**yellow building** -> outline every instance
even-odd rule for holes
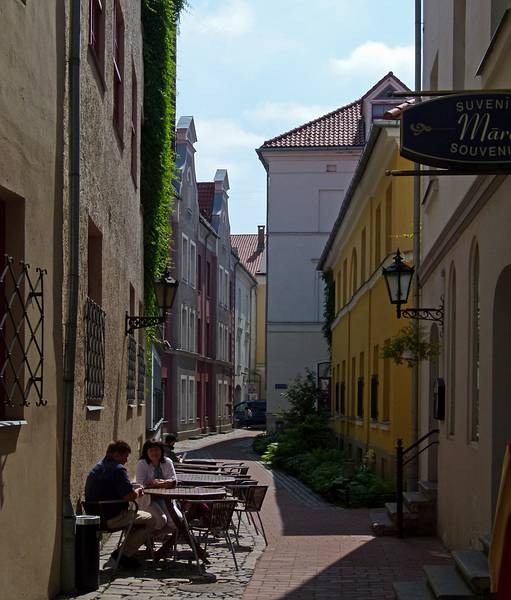
[[[385,174],[385,169],[410,169],[412,164],[399,156],[399,127],[393,122],[380,121],[373,125],[370,137],[317,268],[325,272],[331,271],[335,287],[335,316],[332,326],[332,381],[331,407],[332,425],[349,455],[359,463],[371,448],[375,454],[375,470],[387,478],[394,478],[394,450],[397,438],[402,438],[405,445],[411,442],[412,423],[410,407],[411,374],[410,369],[381,356],[385,343],[407,325],[407,321],[396,319],[395,307],[390,304],[381,268],[389,264],[398,247],[407,259],[411,259],[412,243],[412,177],[389,178]]]

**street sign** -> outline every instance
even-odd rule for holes
[[[441,168],[482,172],[508,172],[511,168],[511,92],[497,92],[457,94],[440,97],[412,106],[402,113],[400,155],[415,162]]]

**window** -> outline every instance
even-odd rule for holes
[[[230,291],[229,274],[226,270],[225,273],[225,294],[224,303],[226,308],[229,309],[230,307]]]
[[[220,265],[219,267],[218,274],[218,303],[219,305],[223,305],[223,269]]]
[[[364,353],[360,353],[359,368],[359,377],[357,383],[357,417],[363,418],[364,414],[364,405],[363,407],[364,395]]]
[[[373,375],[371,378],[371,386],[370,395],[371,393],[370,402],[371,402],[370,411],[371,412],[370,416],[372,420],[378,420],[378,375]]]
[[[390,370],[391,366],[389,357],[388,358],[383,359],[383,389],[382,408],[382,412],[381,419],[384,423],[390,421],[390,401],[391,379],[391,372]],[[386,339],[383,345],[387,345],[390,343],[390,339]]]
[[[137,176],[138,172],[138,94],[136,73],[134,63],[132,66],[132,84],[131,127],[131,172],[133,180],[136,186],[138,180]]]
[[[475,244],[472,254],[471,274],[470,321],[470,379],[471,383],[470,396],[470,434],[469,438],[471,442],[479,442],[479,402],[480,380],[480,306],[479,283],[479,255],[477,243]]]
[[[448,332],[448,349],[449,397],[449,413],[448,432],[450,436],[454,436],[455,432],[455,406],[456,354],[456,274],[454,265],[452,265],[450,274],[449,285],[448,312],[448,320],[447,324]]]
[[[186,306],[182,304],[181,311],[181,350],[188,350],[188,310]]]
[[[196,351],[196,311],[191,308],[189,309],[188,328],[189,332],[188,337],[188,349],[191,353]]]
[[[192,241],[190,241],[190,253],[189,276],[189,280],[191,287],[195,288],[196,284],[197,274],[197,257],[196,244]]]
[[[366,231],[365,226],[361,234],[361,276],[360,274],[361,282],[360,280],[361,286],[365,282],[366,278]]]
[[[104,70],[104,49],[105,43],[104,39],[105,31],[105,14],[103,6],[104,0],[89,0],[89,46],[101,76],[103,76]]]
[[[208,299],[211,295],[211,264],[208,260],[206,263],[206,292]]]
[[[345,399],[346,385],[345,383],[346,379],[346,362],[344,359],[342,362],[341,376],[340,393],[340,413],[344,416],[346,413],[346,397]]]
[[[202,328],[202,321],[200,317],[197,320],[197,351],[200,355],[201,354],[203,353],[203,349]]]
[[[194,376],[190,376],[188,382],[189,386],[188,391],[188,419],[189,423],[195,423],[196,419],[196,381]]]
[[[393,251],[392,244],[393,241],[392,236],[392,185],[391,183],[387,189],[385,204],[385,253],[388,254]]]
[[[186,375],[181,375],[180,382],[180,423],[187,423],[187,402],[188,384]]]
[[[356,374],[356,358],[352,357],[351,371],[350,378],[350,413],[349,411],[350,416],[356,415],[355,409],[356,411],[355,402],[355,396]]]
[[[114,70],[113,93],[113,119],[119,135],[122,141],[124,131],[123,127],[124,123],[124,21],[120,7],[119,0],[115,0],[114,6],[113,41],[113,64]]]
[[[382,119],[385,113],[389,110],[396,107],[396,103],[372,103],[372,120],[378,119]]]
[[[182,233],[182,241],[181,264],[181,280],[187,283],[189,279],[189,241],[187,236]]]
[[[198,254],[197,259],[197,289],[202,292],[202,258],[200,254]]]
[[[89,217],[88,224],[87,268],[87,272],[88,278],[87,283],[88,287],[87,296],[100,306],[102,303],[102,274],[103,270],[102,265],[102,234]],[[132,311],[130,314],[134,314]]]
[[[375,213],[375,228],[374,233],[375,255],[374,253],[375,259],[375,268],[377,268],[381,261],[381,210],[380,206],[378,206]]]

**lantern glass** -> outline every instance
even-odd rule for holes
[[[169,270],[167,269],[159,280],[154,281],[154,287],[158,308],[164,313],[171,308],[174,300],[176,291],[179,283],[171,276]]]
[[[407,303],[412,279],[414,271],[414,268],[410,266],[402,260],[399,250],[394,258],[394,262],[389,267],[381,269],[386,282],[390,303],[399,305]]]

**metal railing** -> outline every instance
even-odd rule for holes
[[[90,298],[88,297],[86,301],[85,310],[85,329],[86,333],[85,346],[85,361],[86,365],[85,384],[85,389],[86,401],[89,403],[98,403],[102,402],[104,398],[105,376],[105,350],[106,328],[106,314],[104,310]]]
[[[404,529],[403,503],[404,481],[404,467],[411,462],[417,459],[420,454],[432,446],[440,444],[438,440],[432,440],[425,446],[409,457],[405,461],[405,456],[414,449],[418,448],[420,444],[434,435],[439,433],[439,429],[433,429],[420,438],[414,443],[407,448],[403,448],[403,443],[401,438],[397,440],[396,453],[396,522],[398,537],[403,537]]]
[[[0,272],[0,398],[2,412],[5,406],[29,406],[28,396],[33,389],[37,396],[36,406],[42,406],[48,403],[43,399],[44,327],[44,299],[43,280],[46,270],[38,267],[33,280],[29,273],[30,265],[22,261],[15,263],[13,258],[5,255],[3,268]]]

